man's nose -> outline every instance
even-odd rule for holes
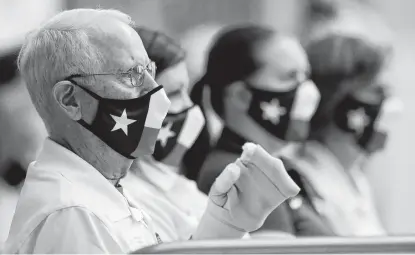
[[[149,74],[147,70],[145,71],[144,72],[144,84],[143,84],[146,89],[151,89],[149,90],[156,88],[158,86],[159,86],[155,80],[152,76],[152,75]]]

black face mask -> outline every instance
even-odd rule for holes
[[[248,115],[257,123],[274,136],[283,140],[286,140],[286,134],[290,123],[290,114],[294,101],[298,87],[287,92],[273,92],[256,89],[249,85],[249,89],[252,93],[252,97],[248,111]]]
[[[91,124],[87,123],[82,119],[77,122],[94,134],[115,151],[127,158],[134,159],[139,156],[152,154],[160,128],[170,106],[170,102],[167,97],[162,86],[157,87],[143,96],[138,98],[126,100],[109,99],[103,98],[88,90],[78,85],[82,89],[99,102],[96,114]],[[72,83],[76,84],[73,80]]]
[[[205,120],[202,112],[199,106],[193,106],[179,113],[168,113],[166,118],[163,123],[162,127],[158,136],[153,157],[155,160],[168,165],[178,167],[181,162],[184,155],[190,147],[194,144],[205,124]]]
[[[375,127],[376,121],[380,113],[383,101],[377,104],[369,104],[356,99],[349,94],[337,107],[334,114],[334,123],[343,131],[353,134],[357,144],[365,151],[370,153],[383,148],[386,141],[386,134],[378,132]]]
[[[305,80],[293,89],[286,92],[274,92],[255,89],[248,84],[248,88],[252,93],[252,99],[248,111],[248,115],[258,124],[274,136],[285,141],[302,141],[308,137],[309,131],[309,123],[311,118],[314,114],[320,100],[320,95],[318,90],[314,83],[309,80]]]

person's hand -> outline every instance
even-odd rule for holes
[[[209,203],[195,237],[214,238],[227,236],[228,237],[236,237],[234,235],[242,235],[246,232],[251,232],[260,228],[267,217],[275,208],[289,198],[298,194],[299,188],[289,176],[286,171],[283,164],[280,160],[269,155],[262,147],[252,144],[245,144],[242,156],[233,163],[228,165],[220,176],[218,177],[213,185],[209,194]],[[207,235],[203,234],[204,228],[210,228],[215,229],[214,224],[222,224],[228,228],[234,234],[228,234],[216,233],[220,236],[216,236],[212,231]],[[204,221],[209,222],[209,224],[202,222]]]

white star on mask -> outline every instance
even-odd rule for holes
[[[121,116],[120,117],[116,116],[110,114],[110,115],[114,120],[116,123],[112,130],[110,131],[115,131],[119,129],[123,129],[122,130],[128,137],[128,125],[129,125],[133,123],[137,121],[136,120],[130,119],[127,118],[127,114],[125,108]]]
[[[280,106],[278,99],[274,99],[270,102],[261,102],[260,107],[262,111],[263,112],[262,117],[264,120],[268,120],[274,124],[275,125],[279,123],[280,121],[280,117],[286,114],[286,110],[285,108]]]
[[[369,123],[370,122],[369,118],[366,114],[364,110],[365,109],[359,108],[358,109],[350,111],[349,111],[347,115],[348,119],[348,126],[352,129],[356,131],[358,135],[361,135],[364,130]]]
[[[160,141],[161,146],[164,147],[165,147],[169,138],[176,136],[176,133],[172,131],[171,130],[172,124],[171,122],[166,125],[166,126],[161,128],[159,134],[157,138],[157,141]]]

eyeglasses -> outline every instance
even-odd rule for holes
[[[146,71],[151,75],[154,80],[156,72],[156,66],[155,64],[152,60],[150,63],[145,66],[141,65],[138,65],[132,68],[125,72],[113,73],[107,73],[85,74],[75,74],[68,77],[64,80],[69,80],[74,78],[83,77],[93,76],[110,75],[117,75],[115,76],[124,75],[129,77],[132,87],[137,87],[142,86],[144,82],[145,72]]]

